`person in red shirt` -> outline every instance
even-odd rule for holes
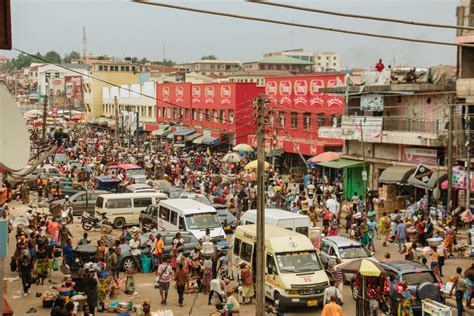
[[[382,59],[379,59],[378,63],[376,65],[376,70],[379,72],[383,72],[381,71],[385,68],[383,63]]]
[[[425,232],[425,228],[426,224],[422,216],[420,216],[419,220],[416,222],[415,227],[417,229],[418,235],[418,242],[423,246],[427,245],[426,244]]]

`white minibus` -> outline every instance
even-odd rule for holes
[[[110,222],[112,222],[115,228],[120,228],[129,225],[139,225],[139,218],[141,211],[146,209],[150,204],[158,204],[161,200],[168,199],[165,193],[147,192],[145,193],[129,193],[107,194],[101,195],[97,198],[95,208],[95,213],[105,213]]]
[[[309,236],[309,228],[313,226],[308,216],[295,213],[286,210],[270,208],[265,208],[265,224],[270,224],[274,225],[300,233],[306,236]],[[256,224],[257,220],[257,211],[254,209],[250,209],[243,214],[239,222],[243,225]]]

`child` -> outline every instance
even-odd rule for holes
[[[143,311],[145,316],[151,316],[151,300],[147,298],[147,299],[144,300],[143,305]]]

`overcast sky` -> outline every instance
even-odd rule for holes
[[[163,60],[163,46],[165,58],[181,62],[197,60],[204,55],[213,54],[222,59],[235,59],[242,62],[258,60],[264,52],[295,48],[301,48],[312,51],[335,51],[341,54],[342,67],[369,67],[382,57],[387,64],[393,62],[422,67],[441,64],[456,64],[456,47],[438,46],[372,38],[225,18],[144,5],[122,0],[13,0],[12,7],[13,47],[31,52],[55,50],[63,54],[72,50],[82,51],[82,27],[86,26],[88,52],[94,54],[105,54],[122,58],[128,56],[146,57],[153,60]],[[216,0],[176,1],[172,3],[209,9],[331,27],[425,39],[454,42],[456,30],[406,26],[397,24],[352,19],[297,11],[244,2],[240,0]],[[278,0],[282,2],[338,11],[455,25],[457,0],[324,0],[302,1]],[[16,55],[3,51],[8,56]]]

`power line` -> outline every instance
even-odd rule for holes
[[[296,23],[278,20],[256,17],[240,15],[217,11],[200,9],[191,7],[180,6],[168,4],[145,1],[146,0],[131,0],[134,2],[142,4],[151,5],[173,9],[193,12],[205,14],[232,18],[246,20],[275,24],[311,29],[315,29],[325,31],[349,34],[371,37],[419,43],[436,45],[474,47],[474,44],[458,44],[450,42],[417,39],[405,37],[380,34],[355,31],[350,30],[326,27],[300,23]]]
[[[372,16],[351,14],[334,11],[325,10],[306,7],[292,5],[267,1],[250,0],[246,0],[246,2],[254,3],[273,6],[303,11],[331,15],[346,17],[351,18],[371,20],[394,23],[428,27],[441,28],[455,29],[468,30],[474,30],[474,27],[456,25],[438,24],[424,22],[404,20],[389,18]]]
[[[58,67],[80,75],[91,79],[99,81],[104,83],[135,94],[141,95],[141,96],[165,103],[174,107],[186,109],[195,109],[199,113],[203,113],[205,116],[205,113],[197,108],[187,107],[183,105],[177,104],[167,101],[139,92],[133,90],[128,88],[121,87],[121,86],[100,78],[95,77],[91,75],[82,73],[76,70],[67,67],[57,63],[53,63],[41,57],[32,54],[17,48],[13,48],[11,49],[21,53],[37,59],[49,64],[54,65]],[[251,101],[252,100],[247,100],[235,105],[236,107],[240,105]],[[232,123],[232,121],[228,120],[223,120],[223,122]],[[219,118],[211,114],[210,117]],[[253,108],[250,105],[249,108]],[[157,106],[156,104],[153,106]]]

